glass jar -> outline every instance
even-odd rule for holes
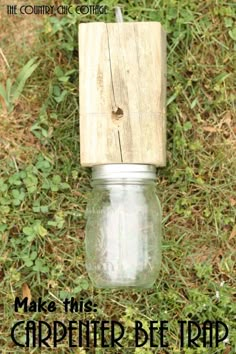
[[[90,278],[96,287],[110,288],[121,287],[135,287],[146,288],[151,287],[157,278],[161,262],[161,208],[160,203],[155,193],[156,167],[152,165],[134,164],[107,164],[94,166],[92,170],[92,182],[93,190],[89,199],[86,212],[87,222],[85,232],[86,262],[86,267]]]

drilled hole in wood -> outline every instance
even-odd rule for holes
[[[117,120],[118,120],[123,117],[124,112],[123,111],[120,107],[116,107],[116,108],[112,110],[112,114],[114,119]]]

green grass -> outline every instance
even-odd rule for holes
[[[49,322],[70,318],[76,320],[84,318],[102,320],[113,319],[122,322],[127,329],[127,335],[124,340],[123,353],[236,353],[236,347],[236,178],[235,139],[236,131],[235,108],[235,60],[236,36],[234,24],[235,18],[235,4],[222,1],[135,1],[120,2],[126,21],[160,21],[168,33],[168,71],[167,114],[168,122],[167,167],[158,170],[157,191],[163,207],[163,261],[161,273],[153,289],[142,291],[97,290],[92,287],[84,267],[84,243],[85,209],[90,190],[90,170],[79,166],[78,54],[77,39],[77,24],[82,21],[115,21],[113,7],[119,3],[115,0],[101,2],[110,8],[107,16],[65,16],[61,18],[48,17],[40,22],[30,43],[27,34],[27,28],[35,29],[30,15],[25,19],[2,16],[2,35],[1,48],[9,66],[0,54],[1,66],[0,81],[5,85],[8,78],[13,85],[17,76],[27,62],[34,57],[39,58],[39,64],[25,83],[21,96],[11,102],[13,109],[10,113],[1,98],[0,125],[0,346],[2,353],[22,353],[27,351],[16,349],[9,336],[10,329],[15,320],[30,319],[28,314],[14,314],[13,309],[14,297],[22,295],[22,285],[27,282],[34,300],[41,296],[47,301],[55,300],[59,311],[52,314],[33,314],[33,319],[43,319]],[[178,326],[177,321],[192,319],[201,323],[206,319],[224,321],[230,328],[230,336],[227,344],[211,349],[207,348],[179,350]],[[169,343],[168,351],[145,348],[133,349],[130,337],[133,321],[141,319],[147,326],[149,320],[169,320],[169,329],[167,339]],[[97,314],[65,316],[60,309],[60,302],[63,298],[73,296],[77,298],[91,299],[99,305]],[[86,353],[81,350],[68,349],[66,341],[56,353]],[[17,23],[24,29],[16,41]],[[87,353],[117,352],[110,350],[91,350]],[[6,8],[0,7],[1,15]],[[52,351],[44,349],[44,354]]]

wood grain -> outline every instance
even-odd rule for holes
[[[165,101],[166,93],[166,43],[165,34],[160,24],[156,22],[136,22],[134,23],[88,23],[79,25],[79,37],[80,99],[80,157],[81,165],[86,166],[109,163],[138,163],[153,164],[157,166],[164,166],[166,162],[166,105]]]

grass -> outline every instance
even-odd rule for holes
[[[236,353],[236,250],[236,147],[235,92],[234,65],[236,44],[235,21],[235,5],[221,0],[208,2],[194,1],[136,1],[120,2],[126,21],[160,21],[168,33],[168,125],[167,166],[158,171],[157,191],[163,207],[163,261],[161,273],[153,289],[142,291],[97,290],[92,287],[84,267],[84,246],[85,209],[90,190],[90,170],[79,166],[78,56],[77,37],[77,24],[82,21],[115,21],[113,7],[119,3],[115,0],[102,2],[109,7],[108,15],[92,16],[37,17],[5,16],[5,7],[1,5],[0,11],[2,28],[1,32],[0,79],[4,86],[8,79],[13,84],[24,66],[30,59],[36,57],[39,64],[25,83],[21,95],[12,102],[13,108],[9,113],[2,96],[0,116],[0,318],[0,345],[2,353],[22,353],[27,351],[15,347],[10,338],[10,329],[14,321],[31,317],[27,314],[15,314],[13,310],[14,296],[21,296],[26,283],[34,300],[41,296],[48,301],[57,301],[57,313],[33,314],[32,318],[49,321],[68,319],[78,320],[83,318],[101,320],[114,319],[123,323],[127,330],[127,335],[124,340],[124,353]],[[229,340],[218,348],[179,349],[178,320],[192,320],[202,323],[206,319],[223,321],[230,327]],[[141,320],[147,327],[149,320],[169,320],[168,349],[133,348],[130,337],[134,320]],[[71,297],[91,299],[98,304],[98,314],[71,314],[67,316],[60,310],[62,298]],[[56,353],[86,353],[85,349],[69,349],[66,341]],[[113,350],[90,349],[89,353],[117,352]],[[51,352],[44,348],[43,353]],[[32,349],[29,353],[38,352]]]

